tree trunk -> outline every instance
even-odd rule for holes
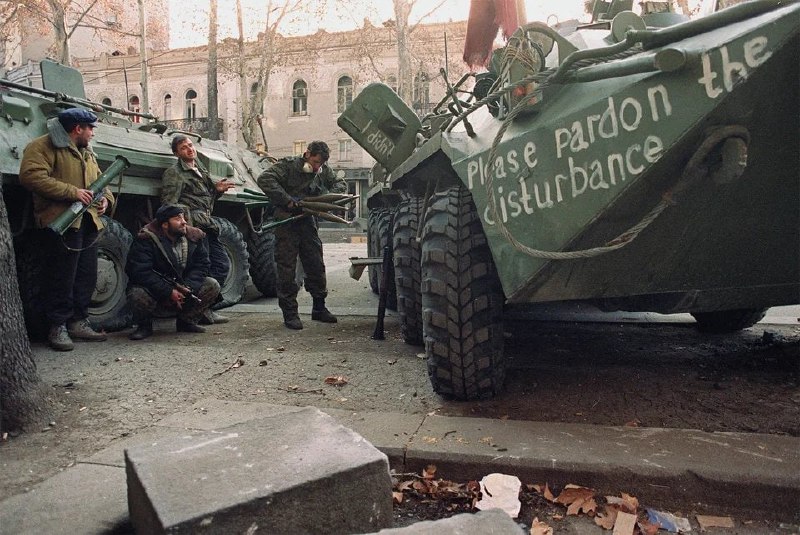
[[[212,139],[220,139],[218,120],[219,113],[218,108],[218,83],[217,50],[218,29],[217,22],[217,0],[210,0],[208,51],[209,56],[208,61],[207,83],[208,99],[208,117],[209,125],[208,136]]]
[[[64,65],[71,65],[69,41],[69,33],[67,29],[66,18],[66,12],[64,8],[58,1],[52,0],[47,0],[52,10],[52,24],[55,32],[54,43],[54,56],[57,61]]]
[[[238,29],[238,55],[239,99],[240,133],[246,146],[253,148],[254,144],[250,134],[250,129],[247,120],[248,116],[249,104],[247,80],[246,65],[247,61],[244,41],[241,0],[236,0],[237,25]]]
[[[146,16],[144,0],[138,0],[139,14],[139,22],[140,34],[139,38],[141,65],[141,79],[140,84],[142,92],[141,109],[141,113],[150,114],[149,97],[148,66],[148,60],[146,44]]]
[[[25,328],[17,277],[12,239],[5,202],[0,200],[0,301],[3,305],[0,309],[0,429],[5,431],[21,429],[30,424],[38,423],[46,417],[46,401],[41,383],[39,379]]]
[[[394,0],[396,27],[397,48],[398,56],[398,93],[402,100],[410,104],[412,100],[412,90],[413,78],[408,38],[408,22],[412,4],[409,0]]]

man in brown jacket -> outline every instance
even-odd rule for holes
[[[102,341],[106,339],[104,334],[96,332],[88,322],[88,310],[97,277],[97,234],[104,226],[100,218],[114,201],[111,191],[107,187],[97,202],[89,187],[101,174],[95,157],[88,147],[97,121],[96,115],[82,108],[72,108],[60,112],[57,117],[47,121],[48,134],[34,139],[25,147],[19,175],[21,184],[32,192],[35,224],[41,230],[38,237],[48,260],[44,268],[43,295],[45,314],[50,324],[48,342],[53,349],[67,352],[74,348],[72,338],[90,341]],[[62,236],[45,228],[76,200],[90,207]]]

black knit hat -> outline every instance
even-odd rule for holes
[[[173,205],[163,205],[156,210],[155,219],[159,224],[163,223],[176,216],[184,213],[184,209],[179,206]]]

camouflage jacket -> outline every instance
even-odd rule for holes
[[[265,194],[278,209],[285,208],[291,199],[300,200],[307,197],[330,192],[335,193],[347,193],[347,184],[344,179],[337,178],[331,168],[325,163],[318,174],[303,172],[303,157],[288,157],[280,160],[262,173],[258,178],[258,184]],[[282,215],[279,210],[278,217]]]
[[[179,159],[173,166],[165,170],[162,180],[161,203],[178,205],[184,208],[187,222],[205,231],[219,232],[219,228],[213,221],[211,217],[215,201],[222,195],[216,191],[215,186],[208,172],[199,161],[195,160],[196,168],[191,168]]]

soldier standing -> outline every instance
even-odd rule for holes
[[[312,320],[330,323],[337,323],[337,318],[327,310],[325,303],[327,292],[325,268],[323,257],[322,243],[319,237],[315,218],[307,216],[275,228],[275,258],[278,274],[277,294],[286,327],[297,330],[304,328],[298,314],[297,294],[299,289],[295,277],[298,255],[305,274],[305,288],[313,297]],[[276,218],[282,219],[301,214],[303,209],[297,204],[303,198],[328,192],[346,193],[348,184],[342,179],[337,179],[331,169],[326,163],[329,157],[329,149],[326,143],[319,141],[312,141],[302,157],[290,157],[280,160],[258,177],[258,184],[276,207]]]
[[[72,338],[90,341],[105,341],[106,335],[95,331],[88,321],[88,308],[96,285],[97,271],[97,234],[104,226],[100,218],[114,201],[111,191],[106,187],[99,201],[93,201],[94,195],[89,187],[98,177],[100,173],[96,158],[89,148],[98,116],[84,109],[72,108],[63,111],[47,122],[48,134],[34,139],[25,147],[19,175],[21,184],[33,193],[34,220],[37,228],[44,228],[76,201],[90,206],[82,216],[76,219],[62,236],[46,230],[41,233],[42,247],[48,256],[44,272],[43,289],[45,314],[49,323],[48,342],[53,349],[66,352],[75,349]]]
[[[205,232],[211,263],[210,275],[222,286],[230,268],[230,263],[223,246],[219,240],[220,229],[211,216],[215,201],[229,189],[235,187],[234,183],[224,180],[214,183],[208,172],[196,158],[197,154],[191,139],[184,135],[177,135],[172,138],[171,145],[172,152],[178,157],[178,161],[164,172],[162,182],[161,199],[162,205],[177,205],[184,208],[186,221],[191,225],[199,228]],[[229,322],[228,318],[217,313],[209,308],[200,320],[202,324],[224,323]]]

